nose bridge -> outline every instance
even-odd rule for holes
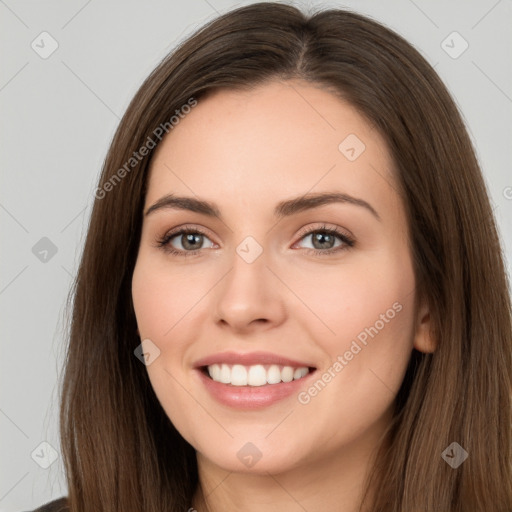
[[[268,255],[263,246],[253,236],[246,236],[236,247],[231,259],[231,270],[226,277],[226,282],[224,288],[224,293],[238,300],[256,305],[258,302],[262,302],[265,291],[269,271],[267,267],[268,259]]]
[[[216,304],[217,317],[232,325],[241,328],[248,325],[255,320],[277,321],[284,309],[281,304],[280,290],[276,278],[267,266],[270,262],[268,250],[252,236],[246,236],[236,247],[230,263],[230,269],[219,288]]]

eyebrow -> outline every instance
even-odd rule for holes
[[[303,211],[334,203],[346,203],[362,207],[371,213],[378,221],[382,220],[376,210],[367,202],[344,193],[334,192],[332,193],[313,193],[283,201],[277,204],[274,210],[274,216],[279,219],[290,216]],[[191,211],[211,217],[216,217],[222,220],[222,215],[217,205],[211,202],[191,197],[179,196],[169,194],[162,197],[145,211],[145,217],[161,209],[174,209]]]

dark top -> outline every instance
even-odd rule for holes
[[[61,498],[57,499],[47,503],[38,508],[34,510],[28,512],[68,512],[67,500],[66,496]]]

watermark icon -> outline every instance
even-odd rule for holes
[[[461,34],[456,31],[452,31],[441,43],[441,48],[453,59],[457,59],[466,51],[469,46],[468,42],[463,38]]]
[[[46,469],[58,459],[59,455],[57,451],[51,444],[46,441],[42,441],[32,452],[31,457],[41,468]]]
[[[252,236],[248,236],[237,246],[236,250],[237,254],[249,264],[253,262],[260,256],[263,251],[262,247]]]
[[[298,401],[303,405],[309,404],[312,398],[318,395],[326,386],[334,378],[345,368],[354,357],[361,352],[364,347],[368,344],[368,337],[374,338],[385,326],[388,323],[403,309],[402,303],[396,302],[385,313],[381,314],[373,326],[368,327],[361,331],[351,343],[349,350],[345,351],[343,355],[338,355],[334,363],[326,370],[322,374],[306,391],[301,391],[297,397]]]
[[[31,44],[31,48],[43,59],[47,59],[58,49],[59,45],[57,41],[47,32],[43,31],[33,40]]]
[[[154,140],[152,136],[148,136],[144,144],[137,151],[133,152],[132,156],[125,162],[123,166],[116,171],[101,187],[96,188],[94,195],[97,199],[103,199],[108,192],[112,191],[117,184],[138,165],[138,164],[151,150],[155,148],[158,142],[162,140],[163,136],[173,129],[198,103],[196,99],[192,97],[180,109],[176,109],[174,115],[166,122],[160,124],[152,133],[156,140]]]
[[[512,200],[512,186],[508,186],[504,188],[503,192],[503,196],[508,200]]]
[[[138,347],[134,351],[135,356],[143,363],[147,366],[151,364],[159,357],[161,352],[157,345],[149,339],[144,339]]]
[[[58,249],[56,245],[47,237],[42,237],[32,248],[32,253],[43,263],[47,263],[57,253]]]
[[[442,453],[441,456],[445,461],[447,463],[454,469],[460,466],[467,458],[469,454],[464,448],[456,442],[452,442]]]
[[[248,442],[237,452],[237,456],[242,463],[249,468],[253,467],[262,457],[262,453],[252,442]]]
[[[362,140],[354,134],[349,134],[338,146],[339,151],[350,161],[353,162],[365,151],[366,147]]]

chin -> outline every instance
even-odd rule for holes
[[[229,472],[259,475],[278,474],[292,470],[300,465],[300,456],[295,449],[290,452],[290,444],[283,450],[278,452],[267,442],[255,442],[245,441],[241,442],[235,440],[228,446],[218,444],[220,450],[212,453],[210,450],[203,452],[200,456],[208,459],[209,464],[213,464]],[[228,455],[230,453],[234,454],[232,456]]]

